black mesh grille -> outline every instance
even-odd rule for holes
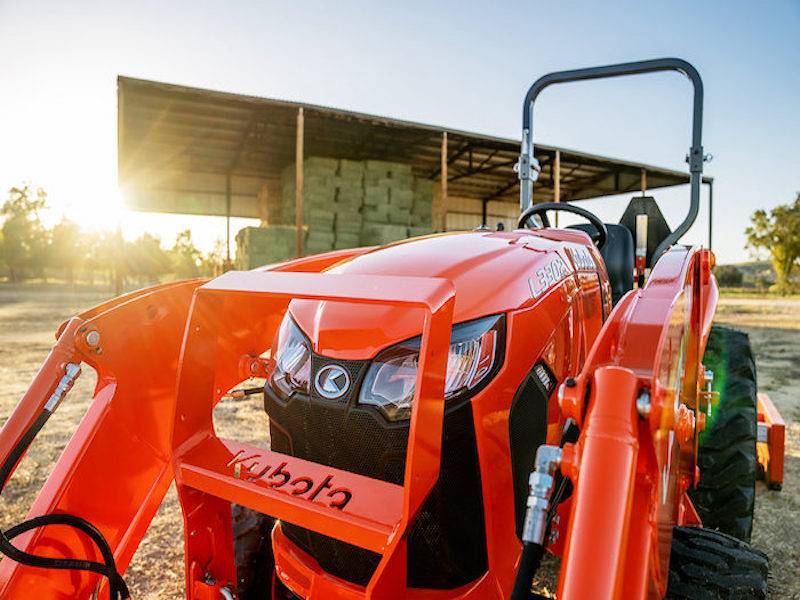
[[[536,450],[546,441],[549,394],[555,386],[556,378],[543,363],[536,363],[545,368],[551,383],[548,390],[537,375],[535,365],[518,389],[513,399],[509,415],[509,429],[513,484],[515,503],[515,517],[517,536],[521,539],[529,491],[528,480],[534,466]]]
[[[409,421],[389,423],[376,408],[357,404],[358,390],[370,361],[341,361],[315,355],[312,359],[312,388],[316,373],[323,365],[335,363],[345,368],[351,376],[351,388],[341,399],[327,401],[312,391],[311,397],[297,394],[284,403],[268,389],[265,395],[265,407],[270,419],[272,449],[325,465],[401,485],[403,481]],[[487,569],[486,542],[480,476],[471,405],[468,401],[445,415],[442,450],[442,461],[439,479],[411,528],[408,546],[408,585],[412,587],[446,589],[457,587],[479,578]],[[380,555],[285,522],[281,526],[288,538],[317,560],[322,568],[333,575],[360,585],[367,584],[379,562]]]
[[[408,584],[412,587],[443,589],[458,587],[474,580],[487,570],[487,556],[480,473],[471,404],[467,403],[445,415],[440,476],[413,524],[409,535],[408,552]]]
[[[381,555],[323,535],[286,522],[281,522],[281,528],[285,536],[307,553],[314,557],[323,569],[333,575],[359,585],[366,586],[379,563]]]

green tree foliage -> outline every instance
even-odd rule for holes
[[[70,283],[74,282],[75,272],[84,261],[88,252],[88,248],[77,224],[65,218],[53,227],[49,252],[50,259],[49,264],[54,268],[55,272]]]
[[[127,275],[137,279],[140,284],[151,284],[156,283],[171,270],[171,263],[170,256],[161,246],[159,238],[149,233],[144,234],[124,247],[124,255]]]
[[[3,252],[3,259],[8,267],[11,280],[18,281],[26,276],[43,274],[47,254],[48,236],[39,217],[39,211],[46,206],[46,192],[41,188],[33,190],[26,184],[21,187],[14,187],[9,190],[7,199],[0,209],[0,216],[4,217],[2,228]]]
[[[217,239],[212,250],[202,257],[200,269],[200,274],[204,277],[215,277],[221,275],[224,271],[224,267],[226,256],[226,252],[224,243],[221,239]]]
[[[755,212],[751,217],[752,225],[746,229],[746,233],[749,247],[756,251],[765,250],[769,253],[772,264],[776,274],[776,291],[785,294],[791,292],[793,287],[792,275],[800,257],[800,192],[792,204],[777,206],[768,212],[762,209]]]
[[[191,231],[187,229],[179,233],[176,238],[176,242],[170,252],[173,272],[179,279],[186,279],[195,278],[200,275],[200,267],[202,263],[202,254],[194,245],[192,240]]]
[[[3,230],[0,226],[0,276],[4,275],[7,268],[7,264],[5,260],[4,237]]]
[[[0,277],[7,275],[14,282],[30,277],[51,277],[72,283],[78,278],[94,284],[97,277],[111,284],[117,293],[123,292],[126,282],[141,285],[147,285],[171,278],[181,279],[217,276],[223,272],[224,247],[220,241],[211,252],[205,255],[196,248],[189,229],[179,233],[172,248],[168,250],[162,248],[159,238],[147,232],[132,242],[125,241],[120,230],[100,233],[82,231],[78,224],[65,218],[48,231],[40,221],[40,211],[45,208],[47,197],[45,190],[27,184],[9,189],[7,198],[0,208]]]
[[[104,232],[100,233],[83,233],[85,252],[83,262],[83,267],[93,279],[96,274],[101,274],[110,280],[114,278],[116,271],[120,270],[120,276],[124,276],[125,265],[121,258],[121,236],[115,232]]]
[[[714,274],[720,287],[741,287],[743,284],[744,276],[741,270],[732,265],[720,265],[714,268]]]

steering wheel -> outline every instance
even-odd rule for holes
[[[608,237],[608,231],[605,224],[594,214],[587,210],[565,202],[549,202],[545,203],[534,204],[524,211],[519,220],[518,227],[523,228],[527,227],[530,220],[533,216],[538,216],[541,221],[544,228],[550,228],[551,226],[546,212],[551,210],[567,212],[579,215],[591,223],[598,232],[590,235],[590,237],[599,250],[606,244]]]

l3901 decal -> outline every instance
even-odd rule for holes
[[[560,256],[555,256],[549,263],[537,270],[534,277],[529,277],[528,281],[532,297],[536,299],[569,275],[571,271]]]
[[[568,246],[567,250],[575,266],[578,271],[591,271],[593,272],[597,270],[597,266],[591,253],[587,248],[580,246]]]

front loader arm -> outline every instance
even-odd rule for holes
[[[121,572],[128,565],[173,478],[170,460],[173,403],[180,349],[193,292],[202,280],[162,285],[118,298],[75,317],[59,329],[57,342],[30,387],[0,432],[0,458],[4,458],[41,411],[63,376],[67,363],[85,363],[97,371],[95,398],[57,462],[29,512],[29,517],[55,513],[75,514],[93,523],[108,541]],[[95,573],[38,569],[6,559],[0,560],[0,598],[89,598],[101,578]],[[62,527],[38,528],[14,538],[14,546],[40,556],[101,560],[98,550],[81,533]]]
[[[174,477],[172,439],[175,420],[175,401],[183,347],[195,292],[205,280],[170,283],[132,292],[103,303],[63,323],[56,334],[57,342],[27,391],[0,432],[0,461],[4,461],[31,429],[68,372],[73,374],[83,362],[98,372],[93,401],[67,445],[30,510],[28,518],[56,514],[77,516],[94,525],[111,550],[118,574],[125,571]],[[108,587],[100,575],[88,571],[30,567],[5,557],[0,562],[0,598],[47,598],[60,599],[89,598],[98,588],[107,599]],[[24,533],[8,534],[16,548],[37,556],[100,562],[100,552],[84,533],[63,526],[33,527],[26,523]],[[261,267],[254,271],[295,272],[320,272],[342,261],[368,251],[370,247],[332,252]],[[238,381],[262,373],[263,364],[249,356],[238,356],[223,367],[220,379]],[[227,388],[214,395],[217,401]]]
[[[696,440],[704,421],[698,406],[698,393],[702,384],[702,358],[717,299],[717,286],[710,272],[714,257],[706,250],[673,247],[656,265],[646,286],[623,297],[600,333],[582,371],[571,386],[563,387],[562,410],[582,426],[578,443],[565,445],[560,469],[575,485],[559,584],[559,599],[664,597],[673,524],[689,524],[695,515],[686,491],[696,480]]]

